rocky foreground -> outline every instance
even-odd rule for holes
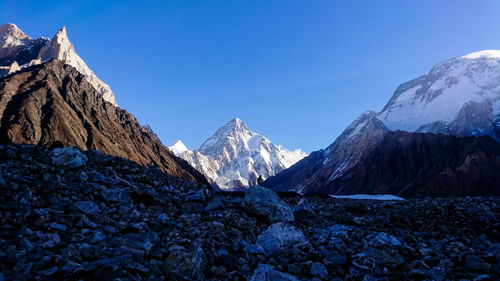
[[[282,200],[271,190],[253,186],[242,196],[227,194],[211,194],[197,184],[169,176],[154,167],[144,167],[124,159],[108,156],[96,151],[82,152],[75,148],[60,148],[49,151],[33,145],[0,145],[0,280],[298,280],[499,280],[500,241],[499,198],[424,199],[401,201],[381,201],[290,197]]]

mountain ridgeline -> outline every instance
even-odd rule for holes
[[[435,197],[444,196],[500,195],[500,144],[500,50],[487,50],[448,60],[437,65],[428,74],[400,85],[390,100],[380,113],[368,111],[348,126],[344,131],[328,148],[314,152],[288,169],[266,180],[263,185],[272,189],[282,191],[293,191],[304,194],[341,195],[361,193],[370,194],[381,194],[386,193],[410,198],[429,196]]]

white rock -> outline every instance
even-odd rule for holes
[[[74,168],[85,166],[88,160],[87,155],[83,154],[81,150],[75,147],[66,147],[64,148],[57,148],[51,151],[50,154],[51,160],[54,165],[60,166],[64,166]]]

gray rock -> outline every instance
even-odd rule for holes
[[[257,268],[253,273],[249,280],[250,281],[298,281],[298,279],[292,275],[284,273],[274,270],[272,266],[265,264],[259,264]]]
[[[261,246],[265,251],[266,255],[270,255],[274,253],[295,245],[308,243],[307,239],[301,231],[292,226],[285,223],[277,223],[272,225],[266,230],[259,235],[257,239],[256,245]]]
[[[465,261],[465,265],[466,269],[473,271],[483,271],[488,269],[492,266],[484,261],[484,260],[477,256],[473,255],[470,255],[466,257]]]
[[[328,275],[328,270],[322,263],[316,262],[312,264],[311,269],[310,271],[312,275],[317,276],[322,278],[326,278]]]
[[[362,281],[377,281],[380,280],[376,278],[369,274],[365,274],[363,277]]]
[[[265,252],[264,248],[263,247],[259,245],[249,244],[245,244],[244,249],[244,251],[253,254],[264,254]]]
[[[347,261],[347,257],[344,255],[339,254],[332,252],[324,250],[322,252],[321,250],[321,255],[329,262],[338,265],[342,265],[346,263]]]
[[[99,212],[99,208],[95,202],[91,201],[77,201],[76,204],[77,209],[85,213],[86,214],[93,214],[97,212]]]
[[[198,240],[193,243],[193,251],[187,251],[183,247],[179,247],[179,249],[175,249],[172,246],[169,250],[169,253],[166,258],[163,265],[164,270],[167,276],[171,276],[178,277],[177,279],[183,279],[190,278],[187,280],[198,280],[202,274],[203,270],[205,269],[204,254],[203,249],[201,245],[201,241]]]
[[[491,276],[487,274],[483,274],[481,275],[480,275],[474,278],[473,281],[479,281],[486,280],[490,280]]]
[[[345,225],[338,224],[336,225],[332,225],[332,226],[315,230],[313,237],[314,239],[318,240],[319,243],[322,243],[329,242],[330,239],[335,238],[340,238],[348,241],[349,237],[348,232],[352,230],[351,228]]]
[[[102,191],[101,193],[106,201],[114,203],[118,203],[121,202],[126,203],[130,201],[130,194],[131,193],[126,190],[122,189],[115,188],[117,189],[107,189]]]
[[[83,154],[81,150],[75,147],[67,147],[63,148],[57,148],[51,151],[50,154],[51,160],[54,165],[67,167],[74,168],[85,166],[88,160],[87,155]]]
[[[93,182],[100,183],[106,183],[108,180],[108,178],[104,176],[104,175],[97,171],[87,171],[86,173],[88,177],[88,180]]]
[[[374,258],[376,263],[379,264],[385,265],[386,264],[394,264],[399,265],[405,263],[405,260],[403,256],[399,255],[397,251],[386,249],[381,250],[374,248],[367,248],[364,253]]]
[[[431,269],[430,268],[427,272],[427,275],[432,279],[430,280],[441,281],[445,280],[446,272],[446,271],[444,268],[440,267],[436,267]]]
[[[245,195],[244,199],[242,203],[242,207],[248,212],[267,217],[270,222],[288,222],[294,220],[294,216],[292,211],[290,207],[283,202],[275,192],[269,189],[263,187],[257,186],[251,186],[245,191]]]
[[[401,246],[402,244],[399,240],[399,239],[392,235],[388,234],[384,232],[376,232],[378,233],[373,233],[367,236],[366,239],[368,243],[368,245],[375,247],[383,247],[387,246],[392,247]]]
[[[59,244],[61,240],[58,234],[54,233],[42,234],[44,233],[37,232],[37,236],[40,241],[41,241],[40,246],[47,248],[52,248]]]
[[[352,264],[356,267],[360,269],[365,270],[372,271],[375,267],[376,263],[374,258],[370,257],[363,253],[361,253],[352,256]]]
[[[49,228],[52,229],[56,229],[61,231],[65,231],[67,229],[66,225],[61,224],[54,222],[53,222],[49,224]]]

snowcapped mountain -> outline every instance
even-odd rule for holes
[[[174,154],[186,160],[194,167],[210,178],[220,187],[224,189],[230,189],[257,184],[261,176],[261,181],[289,167],[307,155],[306,153],[299,149],[290,151],[279,145],[272,144],[267,138],[252,131],[239,119],[235,118],[219,129],[196,150],[192,151],[186,148],[182,142],[177,141],[173,146],[169,147]]]
[[[399,130],[415,132],[430,132],[456,135],[460,136],[481,135],[488,135],[500,142],[500,50],[485,50],[445,61],[433,67],[430,73],[400,85],[390,100],[377,117],[391,130]]]
[[[416,192],[429,195],[442,194],[440,189],[450,183],[450,190],[461,188],[461,192],[475,187],[471,182],[462,180],[478,175],[473,173],[467,176],[463,174],[474,169],[473,160],[484,164],[484,171],[494,169],[489,175],[495,175],[495,158],[488,158],[483,156],[497,153],[483,149],[489,138],[458,140],[446,136],[420,134],[425,132],[459,136],[490,136],[500,143],[500,50],[486,50],[451,59],[436,65],[428,74],[400,85],[381,112],[368,111],[352,122],[328,148],[314,152],[291,167],[265,181],[263,185],[275,190],[305,193],[340,194],[390,192],[394,193],[403,192],[409,196],[415,196]],[[457,160],[453,152],[462,153],[462,159]],[[454,167],[447,166],[443,171],[438,169],[451,164],[453,161],[457,161]],[[411,162],[417,162],[414,167],[407,167]],[[425,190],[425,183],[434,190]],[[398,131],[412,132],[416,134],[403,133]],[[442,180],[437,175],[449,178]],[[494,145],[490,148],[498,149],[498,145]],[[377,165],[369,165],[365,163],[377,163]],[[482,178],[483,184],[488,181]]]
[[[96,76],[78,55],[75,50],[67,35],[66,28],[64,27],[56,33],[52,39],[44,37],[37,39],[33,39],[27,35],[14,24],[4,24],[0,26],[0,78],[4,76],[9,75],[25,67],[42,63],[51,59],[57,59],[77,69],[98,92],[107,101],[117,106],[114,95],[110,87]]]
[[[179,155],[189,150],[181,140],[177,140],[177,142],[173,145],[168,147],[175,155]]]

